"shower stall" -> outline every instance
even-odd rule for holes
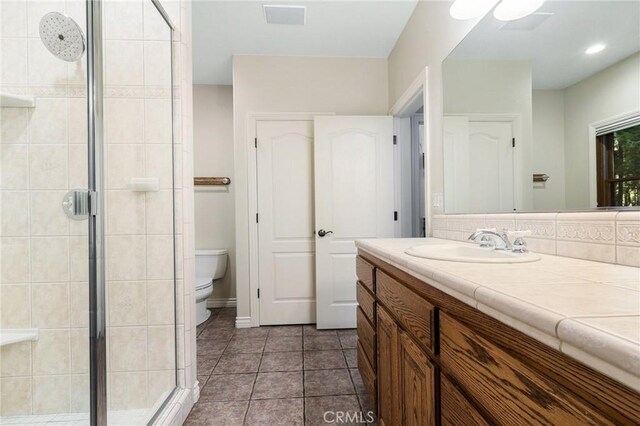
[[[149,424],[177,389],[177,340],[176,301],[181,283],[180,243],[181,231],[180,149],[173,132],[176,125],[173,53],[174,27],[160,0],[1,0],[0,5],[0,223],[0,424]]]

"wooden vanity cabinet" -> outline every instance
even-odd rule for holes
[[[389,426],[415,426],[558,425],[640,425],[640,394],[522,333],[371,255],[360,253],[357,263],[358,285],[358,368],[376,406],[379,424]]]

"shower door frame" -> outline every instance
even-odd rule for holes
[[[88,195],[90,210],[88,217],[89,285],[89,298],[90,410],[89,417],[92,426],[106,426],[108,410],[107,389],[106,316],[106,300],[104,202],[105,197],[104,176],[104,65],[102,0],[86,0],[87,48],[87,90],[88,138]],[[147,0],[151,1],[169,27],[170,32],[171,80],[170,94],[172,118],[172,197],[173,215],[174,297],[175,359],[177,363],[177,315],[175,290],[176,286],[176,237],[175,214],[175,176],[174,77],[173,48],[175,27],[159,0]],[[155,420],[177,390],[178,380],[178,369],[175,365],[175,387],[165,399],[151,419],[150,424]]]

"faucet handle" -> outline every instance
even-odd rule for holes
[[[531,230],[526,230],[522,231],[512,231],[508,234],[516,238],[512,244],[512,252],[517,253],[524,253],[528,252],[527,244],[524,237],[531,235]]]

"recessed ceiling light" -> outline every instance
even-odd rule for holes
[[[591,55],[598,53],[602,51],[606,48],[606,45],[605,45],[601,43],[597,43],[599,44],[595,44],[587,48],[585,51],[586,54]]]
[[[263,5],[265,16],[266,24],[295,25],[305,25],[306,21],[306,6],[284,5]]]
[[[494,17],[499,20],[504,21],[510,21],[522,18],[533,13],[541,7],[545,0],[503,0],[494,10]]]
[[[456,0],[450,8],[450,14],[454,19],[464,20],[478,18],[483,16],[500,0]]]

